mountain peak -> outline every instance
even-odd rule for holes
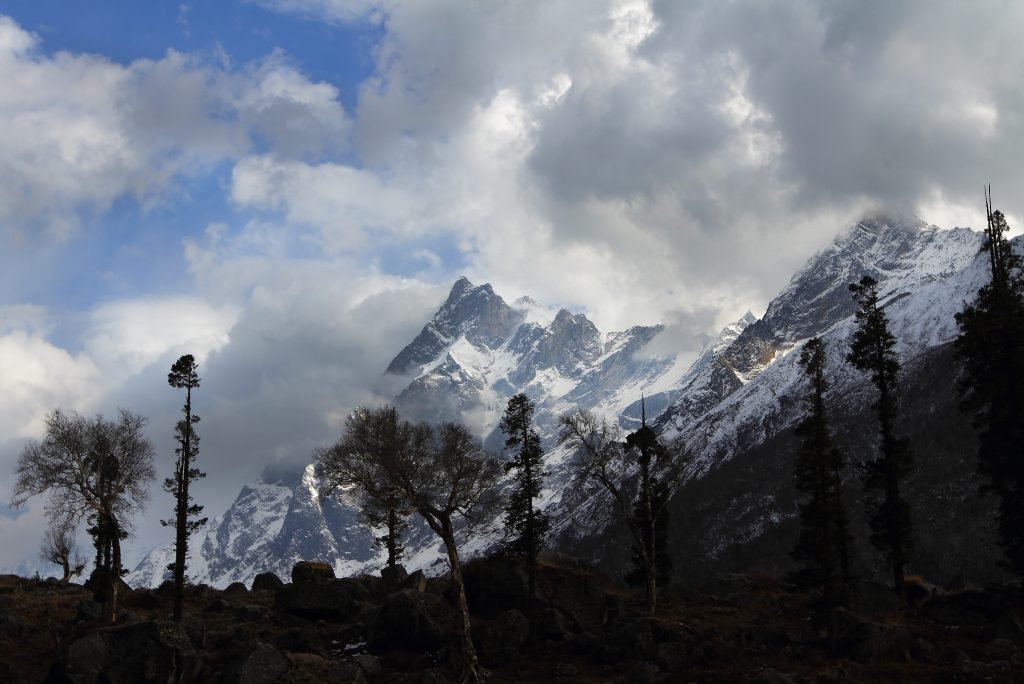
[[[462,335],[474,346],[493,349],[500,345],[515,329],[524,318],[524,314],[509,307],[502,298],[495,293],[489,282],[476,287],[464,275],[455,282],[448,297],[417,337],[398,354],[389,365],[386,372],[401,375],[411,372],[435,359],[440,352]]]

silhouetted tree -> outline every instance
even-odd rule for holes
[[[358,409],[348,418],[342,439],[332,447],[319,452],[318,457],[328,487],[354,487],[373,500],[382,501],[391,496],[399,497],[402,508],[419,514],[444,543],[461,620],[460,657],[463,682],[481,682],[483,676],[473,644],[464,584],[456,537],[456,521],[461,520],[468,526],[489,520],[499,503],[495,488],[501,469],[500,462],[487,455],[465,427],[458,424],[444,424],[435,429],[424,423],[415,425],[399,420],[391,407],[377,409]]]
[[[658,481],[652,486],[651,499],[651,508],[660,511],[653,525],[655,536],[651,541],[644,531],[649,529],[643,497],[637,496],[633,513],[642,532],[642,544],[631,544],[631,567],[624,576],[624,580],[629,586],[646,587],[646,569],[644,559],[644,549],[651,545],[654,549],[654,558],[656,585],[659,589],[671,584],[673,567],[668,541],[668,532],[670,524],[670,513],[667,507],[667,499],[671,493],[665,482]]]
[[[665,510],[683,474],[683,450],[680,442],[667,446],[662,443],[644,420],[640,429],[622,441],[619,427],[588,411],[581,409],[561,417],[559,442],[576,448],[575,470],[580,478],[594,480],[612,496],[634,539],[634,551],[639,554],[644,570],[646,607],[653,615],[657,602],[657,522]],[[634,500],[629,490],[634,477],[635,464],[636,495]],[[660,497],[654,493],[660,490],[664,493]],[[639,508],[641,515],[634,513]]]
[[[45,437],[41,442],[29,441],[19,456],[11,506],[22,506],[31,496],[50,492],[48,512],[55,519],[78,519],[90,512],[95,513],[99,526],[108,531],[111,545],[111,571],[104,577],[107,587],[104,597],[110,621],[116,620],[119,587],[122,570],[120,543],[129,514],[144,507],[147,497],[147,483],[155,476],[152,463],[153,447],[143,434],[144,418],[122,409],[116,422],[104,420],[101,414],[90,421],[74,412],[66,413],[57,409],[45,418]]]
[[[1024,282],[1021,270],[1021,257],[1014,253],[1006,237],[1009,227],[1003,214],[992,208],[990,187],[986,191],[987,224],[983,249],[989,257],[990,281],[979,290],[975,300],[955,316],[961,333],[955,343],[955,353],[964,370],[959,386],[962,398],[961,409],[973,415],[973,424],[979,436],[978,470],[986,478],[986,486],[998,495],[1000,540],[1007,559],[1006,565],[1020,577],[1024,577],[1024,434]]]
[[[40,549],[40,559],[61,566],[63,573],[61,579],[61,583],[68,583],[73,576],[78,576],[83,572],[86,562],[78,553],[75,537],[75,523],[73,519],[65,518],[51,519]]]
[[[900,365],[895,352],[895,337],[889,332],[887,316],[879,303],[877,282],[869,276],[863,276],[859,283],[851,284],[850,289],[859,308],[855,314],[858,326],[853,336],[848,361],[858,370],[870,372],[872,382],[878,391],[878,398],[873,405],[879,419],[880,431],[880,457],[864,464],[865,486],[869,493],[881,491],[881,498],[869,495],[871,539],[874,546],[888,555],[895,589],[901,598],[905,598],[905,571],[912,549],[912,531],[910,507],[901,494],[901,482],[912,470],[912,455],[908,441],[897,437],[895,427],[897,412],[897,379]]]
[[[178,421],[175,428],[176,451],[177,457],[174,475],[164,480],[164,489],[175,497],[174,518],[161,520],[162,525],[175,527],[175,560],[167,566],[173,574],[174,594],[173,618],[177,621],[182,620],[184,591],[189,536],[206,524],[208,518],[200,517],[203,506],[194,503],[188,487],[195,480],[205,477],[205,473],[196,468],[193,464],[198,455],[199,438],[194,427],[201,419],[192,412],[191,391],[201,385],[197,366],[193,355],[183,355],[174,363],[168,376],[168,384],[173,388],[186,389],[186,398],[182,410],[184,418]]]
[[[837,652],[837,608],[845,603],[849,576],[849,549],[850,536],[841,494],[843,456],[832,442],[824,400],[828,385],[825,376],[825,354],[822,342],[815,336],[802,347],[799,363],[811,385],[811,391],[806,400],[808,413],[796,428],[796,433],[802,440],[797,452],[794,468],[795,487],[806,497],[799,505],[801,527],[798,542],[792,552],[793,558],[803,566],[796,576],[798,582],[821,589],[820,606],[828,616],[829,651],[834,656]]]
[[[543,466],[543,451],[539,434],[532,426],[535,407],[526,394],[518,393],[508,400],[506,410],[499,424],[500,430],[507,435],[504,447],[513,451],[513,456],[505,465],[505,473],[514,473],[512,489],[507,501],[505,519],[506,544],[509,551],[525,558],[528,570],[529,594],[532,600],[536,592],[537,556],[542,547],[550,524],[549,515],[534,507],[533,501],[540,498],[543,480],[548,475]]]
[[[402,539],[409,526],[406,518],[407,514],[401,510],[401,498],[394,494],[390,494],[383,501],[377,501],[368,497],[363,510],[364,515],[372,528],[385,528],[385,533],[374,537],[374,542],[387,551],[387,567],[396,567],[404,556],[404,545]]]

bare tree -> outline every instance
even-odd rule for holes
[[[72,577],[80,575],[84,569],[86,562],[78,552],[75,536],[76,526],[74,521],[66,518],[52,520],[44,536],[40,551],[40,559],[61,566],[63,573],[61,582],[68,583]]]
[[[656,611],[657,541],[656,535],[659,520],[665,512],[675,489],[682,480],[684,456],[681,441],[666,445],[661,442],[644,420],[641,428],[624,439],[620,428],[589,411],[580,409],[561,417],[559,443],[576,447],[576,460],[574,464],[578,477],[595,481],[612,497],[635,542],[634,548],[644,569],[646,608],[652,615]]]
[[[117,421],[106,421],[101,414],[90,420],[74,412],[67,413],[57,409],[45,418],[45,438],[40,442],[30,441],[20,454],[11,505],[18,508],[33,496],[49,492],[48,512],[55,519],[79,520],[88,513],[95,513],[101,529],[109,530],[112,547],[112,570],[109,574],[109,591],[105,601],[111,622],[117,617],[118,588],[122,575],[120,540],[131,514],[144,507],[148,496],[147,483],[154,477],[152,445],[143,433],[144,418],[121,408]]]
[[[343,437],[338,443],[317,455],[330,487],[355,487],[373,500],[384,501],[391,497],[400,497],[405,508],[419,514],[444,543],[461,618],[461,654],[462,682],[479,682],[483,676],[473,645],[466,597],[456,536],[456,520],[469,526],[489,519],[499,505],[495,485],[503,468],[499,462],[485,453],[479,443],[463,425],[444,424],[435,429],[426,424],[414,425],[398,419],[393,409],[385,407],[378,409],[357,409],[348,419]]]

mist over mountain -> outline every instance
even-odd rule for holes
[[[822,336],[827,353],[833,430],[851,463],[871,458],[874,449],[869,380],[845,363],[855,308],[847,286],[864,275],[876,277],[901,360],[901,429],[912,439],[918,463],[909,485],[914,514],[927,522],[911,570],[945,578],[960,573],[982,579],[997,576],[989,519],[992,502],[978,494],[973,461],[973,434],[958,412],[951,344],[957,333],[953,318],[987,278],[979,234],[967,229],[940,230],[913,217],[870,216],[847,228],[797,272],[759,319],[748,313],[711,340],[695,360],[651,351],[664,326],[637,326],[621,331],[601,331],[582,312],[550,311],[527,297],[508,304],[491,286],[459,278],[431,320],[384,370],[405,384],[393,402],[404,417],[417,420],[460,420],[471,426],[494,452],[502,451],[497,425],[510,395],[523,391],[537,404],[536,424],[546,444],[549,476],[541,503],[553,515],[553,546],[584,556],[616,574],[621,572],[629,545],[599,491],[575,485],[570,454],[555,445],[557,416],[578,407],[614,418],[626,431],[638,427],[642,392],[648,419],[664,437],[682,437],[689,450],[688,479],[672,501],[671,547],[681,581],[721,570],[784,571],[796,532],[791,466],[794,449],[792,429],[801,416],[804,388],[794,352],[809,337]],[[221,586],[268,569],[284,574],[296,560],[314,558],[331,562],[339,574],[376,571],[383,561],[357,508],[346,494],[322,495],[315,464],[293,474],[270,473],[242,489],[233,505],[210,523],[189,567],[194,580]],[[419,529],[408,542],[408,566],[443,571],[443,555],[435,540]],[[162,578],[168,550],[152,552],[128,577],[132,584],[157,584]],[[855,525],[864,525],[858,476],[852,466],[844,476]],[[470,554],[488,549],[499,537],[495,532],[477,535],[467,543]],[[881,564],[867,548],[858,550],[867,575]]]

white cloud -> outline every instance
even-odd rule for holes
[[[170,51],[160,60],[141,59],[124,66],[100,56],[62,52],[47,57],[39,52],[39,40],[7,17],[0,17],[0,79],[6,85],[0,92],[0,231],[8,237],[40,234],[65,238],[79,226],[82,215],[99,216],[124,194],[144,203],[157,201],[173,190],[177,176],[199,174],[222,159],[232,159],[256,148],[285,157],[313,158],[348,147],[349,122],[333,85],[312,82],[277,51],[258,63],[232,71],[192,55]]]
[[[89,356],[83,353],[73,354],[49,342],[39,334],[16,330],[0,336],[0,433],[6,437],[38,437],[41,433],[45,414],[58,406],[70,409],[85,410],[93,405],[105,388],[99,368]]]

